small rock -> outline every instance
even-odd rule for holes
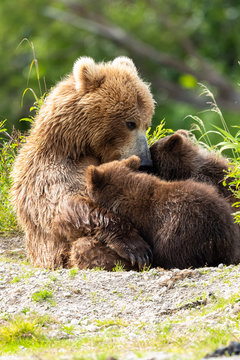
[[[173,357],[172,356],[166,353],[151,353],[142,360],[169,360]]]
[[[233,313],[231,314],[236,314],[240,313],[240,304],[238,303],[236,304],[235,304],[231,312]]]
[[[135,334],[134,333],[130,333],[128,336],[129,340],[134,340],[139,337]]]
[[[79,324],[79,320],[77,319],[72,319],[70,323],[72,325],[78,325]]]
[[[99,330],[99,327],[95,325],[91,324],[92,325],[88,325],[84,328],[88,331],[91,332],[95,332]]]
[[[82,320],[81,323],[84,327],[85,326],[89,324],[90,323],[89,319],[84,319],[86,320]]]
[[[161,308],[163,309],[161,310],[168,310],[169,309],[169,305],[167,304],[163,304]]]
[[[65,324],[66,322],[67,324],[68,320],[67,318],[63,316],[64,317],[60,317],[59,320],[60,322]]]
[[[16,311],[16,307],[14,306],[9,306],[8,309],[9,314],[10,313],[14,313]]]
[[[69,292],[65,292],[64,291],[63,296],[69,298],[67,297],[71,297],[71,293]]]

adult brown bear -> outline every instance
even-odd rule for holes
[[[20,223],[25,232],[27,252],[33,264],[41,267],[52,268],[67,266],[77,266],[81,268],[103,266],[110,270],[118,259],[128,267],[148,265],[151,260],[151,251],[149,246],[127,220],[108,212],[91,201],[86,193],[85,170],[91,164],[97,165],[117,159],[123,159],[135,154],[140,157],[144,166],[151,163],[150,156],[145,133],[150,124],[154,109],[154,102],[148,86],[140,78],[132,61],[125,57],[120,57],[111,62],[97,64],[90,58],[83,57],[78,59],[74,65],[72,73],[54,87],[47,97],[34,121],[32,128],[16,159],[13,170],[12,201]]]

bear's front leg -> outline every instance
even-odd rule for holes
[[[150,265],[152,261],[152,252],[150,246],[142,238],[129,222],[98,206],[89,199],[81,196],[75,195],[77,196],[68,197],[63,200],[60,209],[60,214],[55,222],[57,228],[61,227],[61,232],[66,234],[66,237],[73,240],[73,235],[76,236],[78,231],[87,233],[92,231],[97,232],[99,243],[104,244],[112,250],[115,251],[118,256],[130,262],[132,266],[137,265],[139,269]]]

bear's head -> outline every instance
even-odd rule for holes
[[[161,178],[169,181],[172,180],[180,180],[187,179],[191,177],[196,166],[196,163],[198,151],[197,147],[195,146],[188,136],[187,131],[183,130],[178,130],[173,135],[167,136],[159,140],[150,147],[150,150],[153,163],[153,171]]]
[[[132,156],[127,159],[120,161],[114,161],[97,166],[90,165],[87,169],[86,174],[86,178],[87,188],[88,194],[91,200],[100,205],[109,209],[114,210],[113,206],[117,207],[117,204],[120,204],[124,206],[124,199],[128,199],[128,195],[131,190],[131,182],[128,177],[129,174],[138,170],[140,166],[140,159],[136,156]]]
[[[73,66],[73,73],[64,80],[55,86],[45,101],[37,118],[35,129],[46,134],[46,141],[41,134],[41,140],[46,144],[53,143],[59,154],[77,158],[88,155],[95,156],[102,163],[126,158],[132,155],[139,156],[143,164],[151,165],[150,152],[147,145],[146,132],[151,123],[151,119],[154,111],[154,102],[148,85],[139,78],[135,65],[128,57],[119,57],[110,62],[102,63],[95,63],[93,59],[88,57],[80,57]]]

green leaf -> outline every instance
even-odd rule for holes
[[[189,74],[184,74],[179,77],[179,81],[180,83],[184,88],[191,89],[195,88],[197,85],[197,79],[193,76]]]

